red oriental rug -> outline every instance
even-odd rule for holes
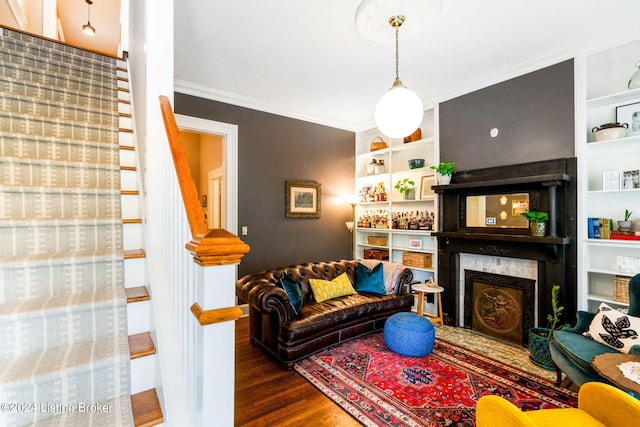
[[[365,426],[475,426],[475,405],[481,396],[489,394],[502,396],[524,410],[563,407],[577,407],[577,393],[557,387],[549,381],[437,338],[433,352],[426,357],[412,358],[395,354],[388,349],[381,332],[348,341],[326,349],[295,364],[295,370]]]

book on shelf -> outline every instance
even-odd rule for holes
[[[597,218],[589,217],[588,220],[588,238],[593,239],[610,239],[611,233],[613,228],[612,219],[606,218]]]
[[[621,240],[633,240],[640,241],[640,235],[636,235],[633,231],[624,231],[614,230],[616,231],[612,231],[610,235],[610,239]]]

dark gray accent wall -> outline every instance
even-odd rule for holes
[[[239,233],[243,226],[248,226],[248,236],[239,236],[252,248],[239,265],[239,277],[271,268],[306,262],[351,258],[350,251],[351,236],[344,223],[351,218],[351,207],[344,197],[353,193],[355,162],[355,133],[183,94],[176,93],[174,103],[175,113],[238,125],[238,219]],[[321,183],[321,219],[297,219],[285,218],[285,184],[286,180],[313,180]]]
[[[467,170],[530,162],[573,157],[575,153],[574,122],[574,60],[569,60],[450,100],[440,104],[440,156],[442,161],[453,161],[457,163],[456,170]],[[498,137],[492,138],[489,131],[495,127],[499,130]]]

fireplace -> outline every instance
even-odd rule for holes
[[[498,302],[505,303],[506,298],[514,307],[517,301],[521,301],[521,324],[515,328],[518,334],[498,332],[498,338],[527,346],[528,328],[536,326],[551,312],[551,288],[554,283],[561,286],[561,302],[565,307],[565,321],[572,323],[577,307],[577,286],[576,213],[577,209],[576,182],[576,158],[570,158],[458,172],[453,174],[452,184],[434,187],[439,197],[439,230],[433,234],[438,237],[438,281],[445,289],[442,297],[446,324],[473,329],[473,286],[467,286],[466,269],[514,277],[513,282],[520,285],[504,285],[504,279],[484,280],[493,276],[484,276],[478,281],[490,284],[484,289],[495,289],[496,283],[504,289]],[[549,212],[548,234],[544,237],[532,237],[528,228],[519,224],[511,218],[504,222],[510,225],[500,225],[500,214],[514,217],[519,215],[522,206],[527,210]],[[502,260],[521,260],[527,267],[523,269],[515,267],[510,270],[527,270],[530,277],[496,271],[491,268],[462,268],[461,259],[468,255],[497,259],[500,265]],[[481,205],[486,207],[480,220],[468,218],[478,207],[469,208],[479,198],[483,199]],[[491,204],[505,204],[507,208],[498,208],[495,215]],[[488,324],[479,332],[488,333],[495,325]],[[477,290],[495,298],[495,291]],[[483,323],[478,319],[476,325]]]
[[[464,311],[464,324],[470,326],[473,331],[513,344],[522,345],[526,343],[527,331],[534,326],[535,291],[536,281],[524,278],[483,272],[471,270],[465,270],[464,297],[464,306],[470,309]]]

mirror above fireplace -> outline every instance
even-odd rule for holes
[[[521,214],[529,210],[529,193],[504,193],[501,194],[467,195],[465,203],[466,207],[465,224],[466,227],[509,228],[528,228],[528,220]]]

